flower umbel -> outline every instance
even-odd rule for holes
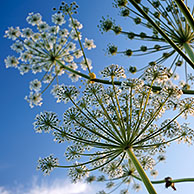
[[[183,109],[183,99],[180,100],[178,95],[174,95],[178,89],[168,90],[165,82],[168,78],[163,68],[150,67],[144,74],[143,78],[144,82],[136,79],[129,79],[120,87],[114,86],[114,75],[113,78],[112,87],[105,87],[101,84],[93,83],[89,83],[78,100],[78,95],[79,91],[73,86],[68,87],[63,85],[56,89],[55,94],[59,101],[71,102],[73,106],[66,111],[63,116],[63,126],[56,126],[60,123],[55,114],[51,113],[41,114],[37,116],[35,124],[35,129],[39,131],[43,131],[47,132],[51,129],[57,132],[57,136],[61,135],[64,139],[60,139],[59,144],[67,140],[72,144],[68,146],[65,155],[69,161],[74,163],[70,166],[59,166],[66,168],[71,167],[70,174],[74,182],[85,176],[91,171],[98,169],[110,178],[124,178],[127,176],[126,165],[129,161],[127,157],[128,149],[132,150],[139,160],[144,170],[151,170],[152,175],[156,176],[157,172],[152,170],[157,163],[163,160],[161,156],[165,151],[167,146],[173,141],[184,142],[189,144],[193,143],[194,131],[183,125],[178,123],[177,118],[181,115],[187,114],[188,110],[193,110],[193,103]],[[104,70],[107,76],[114,74],[116,78],[120,75],[120,70],[122,73],[122,68],[112,65]],[[158,93],[152,93],[152,86],[155,82],[160,86],[166,86]],[[165,114],[166,110],[171,111],[171,118],[165,119],[161,116]],[[86,162],[75,162],[83,157],[86,158]],[[174,106],[172,102],[178,103],[176,111],[174,111]],[[135,176],[132,166],[128,172]],[[134,185],[135,191],[140,189],[139,185]],[[56,138],[56,133],[53,134]],[[162,80],[160,83],[158,80]]]
[[[58,81],[60,76],[66,73],[73,82],[78,81],[78,80],[82,74],[78,69],[88,70],[92,69],[92,64],[91,60],[86,58],[84,51],[84,48],[90,50],[96,47],[93,40],[90,40],[86,38],[84,43],[80,42],[82,36],[80,31],[83,26],[78,20],[72,17],[74,13],[74,8],[78,9],[76,4],[71,4],[70,6],[64,5],[61,7],[60,12],[53,14],[51,18],[54,25],[50,25],[42,20],[42,16],[38,13],[30,13],[25,20],[33,27],[28,27],[23,29],[10,27],[5,33],[5,37],[11,39],[16,42],[10,47],[18,53],[19,57],[12,56],[8,56],[5,60],[6,67],[17,67],[22,75],[25,73],[32,71],[32,74],[43,73],[42,79],[35,79],[30,84],[30,90],[32,90],[36,93],[30,93],[30,97],[25,97],[30,104],[30,107],[42,105],[42,94],[56,79]],[[43,90],[41,92],[41,86],[43,86]]]
[[[49,175],[52,170],[58,165],[58,159],[53,157],[53,155],[51,155],[47,157],[42,159],[43,158],[39,158],[38,163],[37,169],[43,171],[44,173],[44,175]]]

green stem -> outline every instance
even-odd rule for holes
[[[185,17],[190,26],[193,30],[194,32],[194,19],[192,15],[189,10],[185,4],[183,0],[175,0],[176,3],[181,11]]]
[[[87,68],[89,72],[90,74],[91,72],[90,67],[89,67],[85,53],[80,39],[79,37],[79,33],[75,25],[71,14],[68,12],[70,18],[74,28],[77,35],[78,41],[83,55]]]
[[[72,69],[67,66],[63,64],[58,60],[55,61],[62,67],[67,70],[88,80],[104,84],[112,85],[112,82],[108,80],[104,80],[95,78],[96,79],[91,79],[90,76],[87,75]],[[193,95],[194,94],[194,90],[184,90],[186,89],[182,90],[183,92],[183,94],[189,94]],[[153,90],[158,91],[162,90],[162,88],[158,86],[152,86],[152,88]],[[121,86],[121,83],[123,82],[118,81],[114,81],[115,86],[116,85]],[[150,86],[149,84],[148,86]]]
[[[194,62],[194,54],[193,50],[190,45],[190,44],[186,42],[187,43],[183,43],[183,46],[185,50],[189,56],[192,61]]]
[[[194,182],[194,178],[184,178],[180,179],[175,179],[170,181],[170,182],[175,183],[188,182]],[[154,184],[166,183],[165,182],[165,180],[161,180],[157,181],[150,181]]]
[[[117,108],[116,106],[115,106],[119,121],[121,129],[122,134],[124,139],[126,140],[125,128],[124,121],[122,114],[122,113],[119,102],[117,95],[116,88],[115,88],[113,76],[111,76],[112,84],[114,92],[114,94],[116,101],[119,111],[119,114]],[[120,112],[120,117],[119,115]]]
[[[131,140],[132,144],[144,131],[144,129],[138,134],[139,130],[139,126],[143,123],[141,123],[143,119],[146,109],[149,99],[152,89],[152,87],[154,83],[155,80],[153,79],[147,95],[143,110],[143,112],[142,112],[140,120],[139,119],[139,114],[138,117],[137,124],[135,126],[134,130],[132,134]],[[133,136],[137,135],[136,137]],[[142,101],[144,100],[143,98]],[[140,111],[139,113],[141,113]],[[143,96],[144,98],[144,95]],[[141,109],[140,110],[141,112]]]
[[[142,8],[137,4],[135,0],[129,0],[129,1],[143,16],[149,23],[150,21],[150,23],[161,35],[174,49],[175,50],[186,60],[184,61],[187,61],[194,70],[194,64],[185,54],[178,46],[174,43],[162,29],[154,22]]]
[[[189,182],[194,182],[194,178],[183,178],[179,179],[175,179],[171,180],[172,183],[176,183]],[[152,184],[161,184],[166,182],[164,178],[163,180],[151,181]],[[140,181],[142,181],[142,179],[137,176],[136,176],[132,174],[131,175],[131,176]]]
[[[135,155],[132,150],[132,148],[128,148],[126,151],[128,154],[133,163],[137,170],[146,188],[149,193],[150,194],[157,194],[151,182],[147,176],[141,165],[137,159]]]

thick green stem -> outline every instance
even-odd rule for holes
[[[183,44],[183,46],[186,52],[189,56],[192,61],[194,62],[194,54],[193,50],[190,45],[190,44],[186,42],[186,43]]]
[[[147,176],[141,165],[137,159],[135,155],[132,150],[132,148],[128,148],[126,151],[128,154],[133,163],[137,170],[146,188],[149,193],[150,194],[157,194],[151,182]]]
[[[185,17],[190,26],[193,30],[194,32],[194,19],[192,15],[189,10],[185,4],[183,0],[175,0],[176,3],[181,11]]]

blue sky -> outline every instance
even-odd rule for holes
[[[0,100],[1,104],[0,115],[1,125],[0,129],[1,133],[0,150],[0,194],[10,194],[14,193],[23,194],[27,193],[34,194],[42,193],[49,194],[61,194],[80,193],[84,194],[90,192],[91,194],[101,187],[96,184],[94,186],[81,183],[75,187],[71,185],[68,179],[66,170],[58,169],[51,173],[50,177],[44,177],[41,172],[35,170],[39,156],[43,157],[53,153],[62,158],[65,150],[64,145],[59,145],[52,141],[52,136],[47,134],[36,134],[33,129],[32,123],[36,114],[44,110],[55,111],[61,116],[67,106],[55,103],[55,99],[47,92],[44,97],[44,102],[43,106],[31,109],[24,98],[29,92],[29,81],[33,80],[33,75],[29,74],[21,76],[17,69],[6,69],[4,63],[4,58],[8,55],[12,55],[13,51],[9,47],[13,41],[3,38],[4,32],[9,26],[14,26],[26,27],[27,23],[25,19],[29,12],[40,12],[45,21],[51,21],[52,8],[59,6],[60,0],[14,0],[1,1],[0,24],[1,24],[0,37],[0,65],[0,87],[1,91]],[[105,55],[106,45],[112,41],[123,44],[127,41],[125,39],[117,40],[115,35],[109,33],[101,35],[97,26],[102,16],[111,15],[117,17],[118,11],[112,7],[112,0],[79,0],[76,2],[80,5],[78,18],[84,26],[82,31],[84,36],[94,40],[97,47],[95,50],[88,52],[88,57],[92,59],[95,72],[97,72],[107,65],[114,63],[130,65],[138,62],[133,58],[110,57]],[[173,178],[194,177],[194,151],[193,146],[179,145],[175,144],[168,149],[166,162],[159,165],[159,175],[156,179],[162,179],[167,176],[172,176]],[[194,190],[194,183],[179,183],[177,186],[177,194],[190,193],[191,190]],[[163,184],[156,187],[159,194],[168,193],[166,194],[175,193],[170,189],[165,189]],[[70,80],[65,78],[64,81],[67,84],[71,84]],[[143,189],[140,194],[146,193]]]

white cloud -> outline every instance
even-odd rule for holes
[[[9,191],[4,188],[5,187],[0,187],[0,194],[10,194]]]
[[[32,186],[29,188],[21,187],[21,185],[17,187],[17,186],[13,189],[6,189],[5,187],[1,186],[0,189],[0,194],[86,194],[91,193],[89,194],[94,194],[96,193],[91,187],[91,186],[85,183],[81,183],[73,184],[66,180],[59,180],[57,179],[50,183],[43,181],[45,182],[38,183],[41,182],[36,180],[38,179],[34,179],[32,182]]]

